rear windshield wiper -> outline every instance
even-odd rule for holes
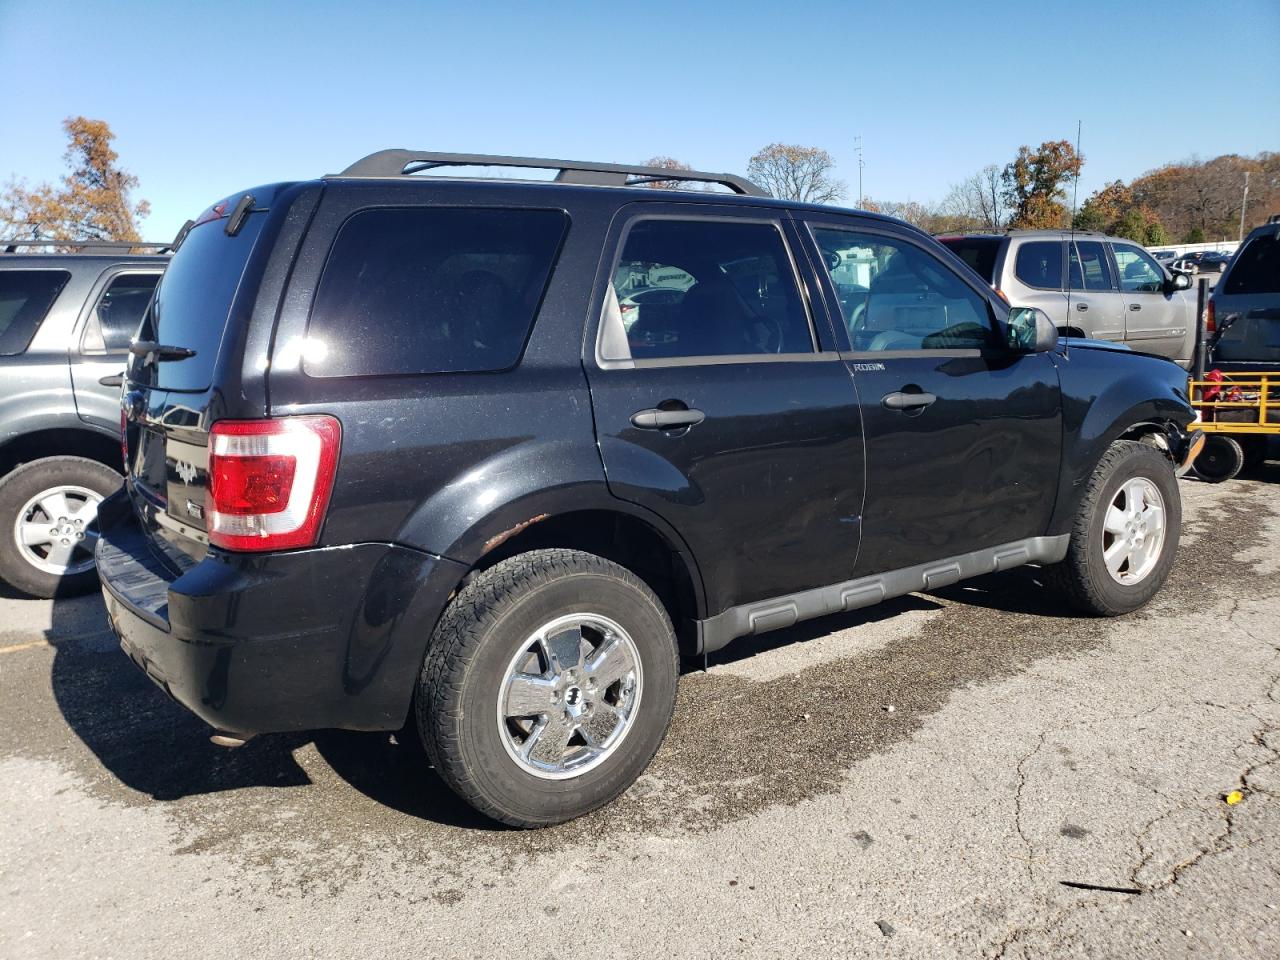
[[[164,345],[153,341],[135,341],[130,346],[130,353],[144,358],[144,364],[149,364],[161,361],[169,361],[182,360],[196,355],[196,350],[179,346]]]

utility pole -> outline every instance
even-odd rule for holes
[[[1249,171],[1246,169],[1244,177],[1244,187],[1243,192],[1239,234],[1238,240],[1242,243],[1244,233],[1248,193]]]
[[[857,207],[862,209],[864,200],[863,191],[862,173],[864,165],[862,141],[862,135],[855,136],[855,149],[857,158],[858,174],[858,200]]]

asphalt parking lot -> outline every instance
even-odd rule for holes
[[[704,956],[1011,957],[1280,957],[1280,462],[1221,486],[1183,482],[1186,524],[1175,575],[1152,607],[1117,622],[1071,618],[1024,569],[757,639],[684,676],[674,727],[652,768],[620,802],[590,818],[543,832],[502,831],[478,820],[389,736],[335,733],[262,738],[235,752],[210,746],[204,726],[165,699],[113,645],[97,597],[51,603],[0,596],[0,957],[571,957]]]

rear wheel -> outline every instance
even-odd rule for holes
[[[678,663],[674,632],[664,607],[650,589],[630,571],[600,557],[577,551],[556,549],[534,551],[503,561],[465,586],[444,614],[432,638],[416,697],[419,734],[439,774],[464,800],[486,815],[516,827],[546,826],[580,816],[616,798],[640,775],[662,742],[674,708]]]
[[[1203,447],[1193,464],[1193,469],[1199,478],[1211,483],[1224,482],[1237,476],[1245,466],[1246,460],[1244,451],[1238,441],[1232,437],[1224,434],[1209,434]]]
[[[1072,605],[1083,612],[1101,616],[1116,616],[1135,610],[1149,601],[1165,582],[1175,557],[1180,531],[1181,509],[1179,493],[1172,464],[1159,449],[1139,442],[1116,441],[1105,452],[1089,481],[1073,527],[1067,556],[1061,563],[1045,568],[1046,579],[1061,590]]]
[[[41,598],[75,595],[93,589],[97,582],[93,553],[97,535],[89,528],[96,515],[99,502],[120,487],[121,475],[102,464],[85,458],[60,456],[31,461],[7,475],[0,483],[0,533],[9,545],[0,550],[0,577],[24,593]]]

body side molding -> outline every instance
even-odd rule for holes
[[[1064,558],[1069,547],[1070,535],[1029,538],[952,557],[817,588],[790,595],[732,607],[713,617],[697,621],[697,654],[706,654],[720,649],[736,638],[788,627],[800,621],[861,608],[916,591],[938,589],[962,580],[1031,563],[1056,563]]]

